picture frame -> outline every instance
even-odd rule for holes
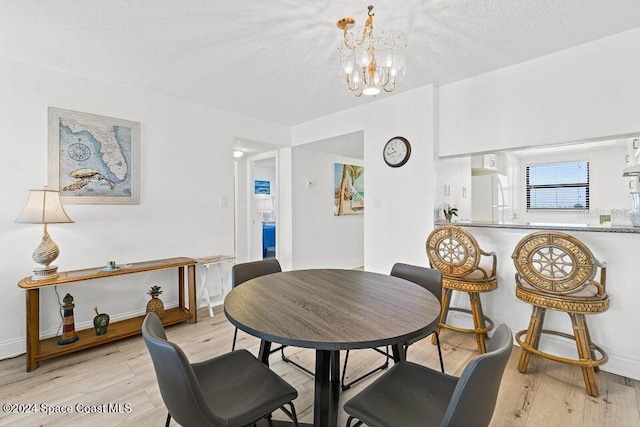
[[[139,156],[140,126],[139,122],[52,107],[48,108],[48,187],[59,190],[62,202],[66,204],[139,204]]]
[[[270,181],[266,180],[255,180],[254,183],[254,194],[259,195],[268,195],[271,193],[270,190]]]
[[[339,163],[334,163],[333,177],[334,179],[334,216],[359,215],[364,215],[365,202],[364,181],[364,167],[359,165],[355,165]]]

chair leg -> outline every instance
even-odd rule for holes
[[[441,311],[439,324],[435,331],[439,333],[441,329],[439,325],[445,324],[447,317],[451,301],[452,291],[451,289],[443,288],[442,290],[442,294]],[[432,344],[436,344],[437,340],[435,334],[432,337]]]
[[[234,351],[235,349],[237,337],[238,330],[237,326],[234,331],[233,341],[232,343],[232,347],[231,351]]]
[[[171,414],[169,412],[167,415],[166,424],[165,422],[165,427],[169,427],[170,425],[171,418]]]
[[[313,372],[294,361],[285,356],[284,351],[285,346],[284,345],[280,347],[281,355],[282,360],[292,365],[312,376],[316,376]]]
[[[347,363],[348,358],[349,354],[349,350],[347,350],[343,367],[341,379],[341,390],[344,391],[350,388],[354,384],[366,378],[380,370],[386,369],[388,367],[390,358],[388,345],[386,348],[386,352],[375,348],[371,349],[385,355],[385,362],[381,365],[364,374],[348,383],[345,383]]]
[[[479,293],[475,292],[469,292],[471,303],[471,308],[473,317],[475,332],[478,348],[479,353],[482,354],[486,353],[485,332],[480,330],[485,328],[484,316],[479,295]]]
[[[541,333],[544,321],[544,317],[546,309],[538,306],[534,306],[527,331],[524,343],[534,348],[538,348]],[[518,365],[518,370],[522,373],[526,372],[531,354],[528,350],[523,347],[521,353]]]
[[[346,427],[351,427],[351,423],[355,418],[352,416],[350,416],[347,421],[347,423]],[[363,424],[362,421],[357,421],[355,425],[352,427],[357,427]]]
[[[574,331],[578,353],[581,360],[592,360],[592,356],[591,343],[587,334],[585,315],[584,314],[568,313],[571,319]],[[595,371],[593,367],[583,366],[582,371],[585,384],[588,394],[595,397],[599,396],[599,392],[595,377]]]
[[[293,421],[294,427],[299,427],[297,416],[293,402],[290,402],[286,404],[289,405],[290,409],[291,410],[287,410],[284,406],[280,408],[289,418]]]
[[[434,335],[437,345],[438,353],[440,362],[441,370],[442,373],[446,373],[445,372],[442,353],[438,333],[437,331],[434,331],[433,335]]]

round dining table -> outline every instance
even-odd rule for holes
[[[394,362],[405,360],[404,343],[417,337],[429,335],[439,320],[440,304],[436,297],[426,289],[412,282],[386,275],[356,270],[316,269],[285,272],[262,276],[243,283],[228,294],[224,302],[225,313],[230,322],[240,329],[261,339],[259,359],[268,366],[271,343],[314,349],[316,353],[313,427],[332,427],[337,425],[339,393],[340,350],[346,350],[392,346]]]

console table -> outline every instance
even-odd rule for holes
[[[62,345],[57,344],[58,337],[40,340],[39,319],[39,294],[40,288],[76,282],[165,269],[178,268],[178,274],[179,306],[165,311],[162,321],[164,325],[176,324],[187,320],[191,323],[197,323],[196,286],[196,279],[195,268],[197,261],[191,258],[180,257],[128,264],[122,268],[107,271],[101,267],[79,270],[60,272],[58,277],[49,280],[33,281],[28,277],[21,280],[17,285],[26,290],[26,340],[27,372],[37,369],[40,361],[60,356],[120,339],[139,334],[144,316],[140,316],[115,322],[109,324],[108,331],[105,335],[97,336],[93,328],[77,331],[80,340],[70,344]],[[188,267],[188,308],[185,304],[185,267]]]

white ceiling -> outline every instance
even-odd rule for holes
[[[338,81],[337,49],[341,34],[334,23],[344,15],[350,15],[362,24],[368,1],[235,0],[108,0],[0,0],[0,55],[157,92],[285,124],[296,124],[373,100],[353,96]],[[398,92],[432,83],[441,85],[552,53],[640,26],[640,0],[379,0],[375,3],[375,27],[403,31],[408,41],[407,75]]]

